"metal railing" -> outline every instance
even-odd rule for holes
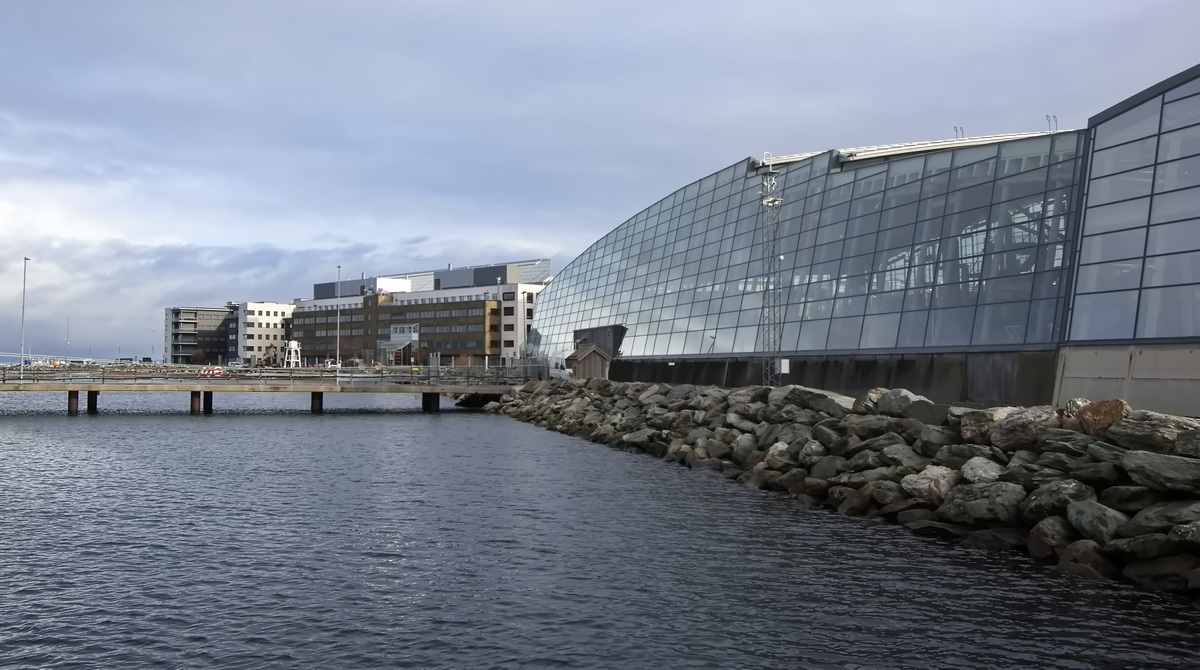
[[[217,385],[242,384],[281,385],[327,384],[332,385],[381,386],[399,384],[441,386],[507,386],[542,378],[544,368],[539,365],[438,367],[434,366],[400,366],[338,369],[333,368],[232,368],[193,366],[130,365],[126,366],[52,367],[26,367],[22,375],[15,366],[0,367],[0,384],[79,383],[163,383],[199,383]]]

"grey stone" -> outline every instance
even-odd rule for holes
[[[751,453],[757,450],[757,441],[753,435],[747,434],[741,434],[733,440],[730,445],[731,449],[731,459],[736,463],[744,463]]]
[[[1058,552],[1059,559],[1058,568],[1065,572],[1092,579],[1114,579],[1118,573],[1117,568],[1112,562],[1102,554],[1100,545],[1092,540],[1082,539],[1071,543]],[[1084,572],[1078,569],[1085,568]]]
[[[945,500],[937,511],[939,516],[955,523],[977,523],[998,522],[1008,524],[1019,521],[1021,515],[1020,504],[1026,496],[1026,491],[1019,485],[1007,482],[990,482],[992,483],[964,484],[952,488],[946,495]]]
[[[929,459],[919,455],[910,447],[906,443],[888,445],[879,452],[879,458],[884,464],[891,465],[899,465],[912,468],[916,471],[922,470],[925,466],[929,464]]]
[[[796,454],[797,462],[803,467],[811,468],[814,465],[822,458],[828,455],[826,448],[819,442],[815,440],[810,440],[800,448]]]
[[[844,470],[847,462],[846,459],[840,456],[826,456],[818,460],[810,470],[810,475],[815,478],[828,480]]]
[[[1131,561],[1144,560],[1177,553],[1179,547],[1175,541],[1169,538],[1167,534],[1153,533],[1129,538],[1120,538],[1114,539],[1103,545],[1103,552],[1121,563],[1126,563]]]
[[[1178,544],[1180,548],[1184,551],[1195,554],[1200,554],[1200,521],[1194,521],[1173,526],[1168,534],[1169,539]]]
[[[795,495],[804,494],[820,500],[824,500],[831,485],[825,480],[809,476],[791,486],[788,490],[789,494]]]
[[[1070,455],[1076,457],[1081,457],[1087,454],[1087,447],[1097,441],[1097,439],[1076,431],[1059,428],[1049,428],[1042,431],[1037,440],[1037,447],[1040,452],[1053,451]]]
[[[1177,436],[1172,451],[1174,455],[1200,459],[1200,430],[1191,430],[1180,432]]]
[[[763,463],[760,464],[744,472],[737,479],[738,483],[746,486],[758,488],[767,488],[769,483],[773,480],[778,478],[783,475],[777,471],[767,469]]]
[[[1073,469],[1091,463],[1090,459],[1072,457],[1066,454],[1053,452],[1047,452],[1039,455],[1036,465],[1047,468],[1068,472]]]
[[[778,442],[767,449],[765,460],[768,468],[782,472],[787,472],[799,465],[795,458],[788,451],[788,445],[783,442]]]
[[[1163,494],[1147,487],[1141,486],[1113,486],[1103,490],[1099,496],[1099,501],[1106,506],[1116,510],[1131,514],[1141,511],[1153,504],[1163,502],[1164,498]]]
[[[880,458],[878,452],[867,450],[857,453],[846,462],[846,470],[850,472],[856,472],[883,467],[885,464]]]
[[[843,448],[840,455],[849,458],[865,450],[878,451],[886,447],[894,445],[907,445],[903,437],[896,433],[888,432],[888,433],[865,440],[852,445],[848,445]]]
[[[901,485],[897,482],[886,480],[881,480],[876,482],[871,494],[876,504],[883,507],[908,499],[909,497]]]
[[[1124,399],[1115,399],[1088,403],[1076,411],[1075,415],[1079,420],[1081,428],[1086,434],[1100,438],[1104,437],[1108,429],[1114,424],[1128,416],[1133,412],[1132,408]]]
[[[940,465],[959,470],[969,459],[977,457],[988,457],[991,453],[990,448],[984,445],[968,444],[953,444],[943,446],[938,450],[932,460],[933,464]]]
[[[1132,537],[1151,533],[1168,532],[1173,526],[1200,520],[1200,500],[1188,500],[1157,503],[1149,506],[1136,513],[1133,517],[1118,530],[1118,534],[1122,537]]]
[[[939,505],[943,502],[946,495],[958,482],[961,476],[958,471],[942,466],[930,465],[923,469],[920,473],[904,477],[900,482],[904,490],[912,497]]]
[[[927,501],[914,498],[907,498],[907,499],[888,504],[880,508],[880,515],[889,517],[898,515],[906,511],[919,509],[928,511],[930,514],[929,518],[933,518],[933,511],[936,506]]]
[[[922,429],[916,441],[919,445],[923,453],[927,451],[930,456],[936,454],[943,446],[957,444],[962,442],[961,432],[955,427],[941,426],[931,426],[925,425]]]
[[[792,422],[780,425],[777,435],[775,437],[776,441],[781,441],[789,444],[798,443],[803,444],[812,439],[812,428],[808,425]]]
[[[996,425],[990,435],[990,443],[1006,452],[1025,448],[1035,445],[1040,434],[1044,429],[1061,427],[1061,420],[1056,407],[1046,405],[1024,408],[1007,414]]]
[[[955,538],[962,537],[972,532],[976,529],[968,525],[942,522],[931,520],[919,520],[902,523],[902,525],[915,533],[920,535],[949,538]]]
[[[963,478],[969,482],[974,483],[983,483],[997,481],[999,477],[1004,471],[1003,467],[988,458],[982,457],[974,457],[963,464],[961,471]]]
[[[1129,449],[1147,451],[1158,453],[1170,453],[1179,434],[1188,431],[1200,430],[1200,420],[1163,414],[1145,410],[1135,410],[1127,417],[1113,424],[1107,431],[1107,440]]]
[[[1039,455],[1036,451],[1028,450],[1018,450],[1008,455],[1008,460],[1006,465],[1010,467],[1014,467],[1018,465],[1031,465],[1037,462]]]
[[[826,391],[819,391],[811,394],[806,401],[807,406],[811,409],[827,414],[835,418],[843,418],[848,414],[854,403],[854,398]]]
[[[834,476],[829,481],[834,484],[858,488],[868,483],[883,480],[897,481],[910,474],[914,474],[911,469],[900,466],[887,466],[858,472],[844,472]]]
[[[851,496],[857,493],[855,489],[844,486],[831,486],[827,491],[825,501],[828,506],[836,509],[847,499]]]
[[[909,404],[900,414],[904,417],[914,419],[926,425],[937,426],[944,424],[947,418],[949,407],[943,404],[935,403],[925,398],[918,398]]]
[[[1033,526],[1027,538],[1027,547],[1031,556],[1041,560],[1057,561],[1060,550],[1081,538],[1065,517],[1057,516],[1050,516],[1043,519]]]
[[[1026,524],[1033,525],[1048,517],[1054,516],[1065,517],[1069,503],[1085,500],[1094,500],[1096,496],[1095,491],[1089,486],[1076,480],[1068,479],[1045,484],[1035,489],[1021,504],[1022,518]]]
[[[807,471],[801,468],[794,468],[785,472],[780,476],[767,482],[767,488],[774,491],[790,492],[792,486],[803,481],[808,475]]]
[[[812,508],[817,506],[822,502],[811,496],[804,494],[795,494],[790,496],[798,504],[806,508]]]
[[[1135,482],[1157,490],[1193,493],[1200,493],[1200,459],[1195,459],[1146,451],[1129,451],[1123,457],[1121,465]]]
[[[843,436],[830,427],[819,424],[813,428],[813,437],[830,450],[837,448],[843,441]]]
[[[902,416],[905,409],[916,400],[920,399],[927,400],[927,399],[903,388],[889,389],[882,394],[875,400],[876,410],[879,414],[894,416]]]
[[[972,410],[961,413],[960,421],[960,429],[962,437],[965,442],[979,444],[989,444],[991,434],[1001,420],[1011,413],[1018,410],[1014,407],[998,407],[994,408]]]
[[[732,452],[729,446],[716,440],[706,440],[705,447],[710,457],[721,459],[729,458]]]
[[[1127,580],[1145,588],[1182,592],[1188,590],[1188,573],[1200,566],[1200,558],[1190,554],[1178,554],[1171,556],[1167,556],[1134,562],[1125,566],[1121,573]]]
[[[902,510],[895,514],[895,518],[896,522],[903,525],[918,521],[937,521],[936,513],[932,510],[924,508],[915,507],[908,509]],[[883,510],[881,510],[881,515],[883,514]]]
[[[767,404],[771,406],[778,407],[785,405],[803,406],[806,395],[800,388],[794,385],[788,385],[773,388],[768,394]]]
[[[963,414],[969,411],[973,411],[973,408],[962,407],[958,406],[952,406],[948,408],[947,421],[947,425],[954,427],[960,426]]]
[[[866,439],[880,435],[890,431],[891,419],[885,416],[875,415],[852,414],[845,417],[842,422],[843,427],[848,434],[856,435],[861,438]]]
[[[1129,450],[1104,442],[1097,441],[1091,444],[1087,447],[1088,456],[1095,461],[1104,462],[1116,465],[1120,465],[1124,455]]]
[[[839,513],[850,516],[860,516],[866,514],[872,505],[872,499],[868,496],[858,491],[852,489],[844,497],[843,501],[839,504],[837,509]]]
[[[756,421],[752,421],[744,417],[740,414],[731,411],[726,415],[725,424],[744,433],[753,433],[758,425]]]
[[[1067,518],[1084,538],[1092,539],[1102,546],[1116,537],[1117,530],[1129,520],[1128,516],[1120,512],[1106,507],[1094,500],[1082,500],[1069,503],[1067,509]]]
[[[1117,466],[1107,462],[1090,462],[1084,465],[1073,468],[1067,473],[1070,477],[1086,483],[1098,489],[1104,489],[1122,483],[1128,483],[1128,479],[1124,471]]]
[[[1010,462],[998,479],[1002,481],[1017,483],[1028,490],[1033,490],[1045,484],[1064,479],[1066,475],[1064,472],[1035,465],[1020,464],[1015,466]]]

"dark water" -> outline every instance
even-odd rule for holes
[[[1019,557],[959,548],[910,534],[898,527],[799,509],[783,496],[745,489],[717,477],[558,435],[501,417],[456,411],[424,416],[415,398],[327,397],[324,417],[305,414],[307,396],[217,395],[217,416],[188,417],[185,395],[102,395],[100,417],[64,417],[62,394],[29,396],[0,392],[0,667],[351,668],[1200,668],[1200,608],[1170,596],[1074,581]]]

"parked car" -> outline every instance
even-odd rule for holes
[[[227,374],[223,367],[217,366],[206,366],[200,370],[200,377],[205,378],[218,377],[222,377]]]

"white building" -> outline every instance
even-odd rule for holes
[[[286,347],[291,317],[294,309],[293,304],[272,302],[230,302],[227,306],[236,317],[230,320],[227,335],[227,362],[240,361],[243,365],[254,366],[262,362],[273,365],[282,365]]]

